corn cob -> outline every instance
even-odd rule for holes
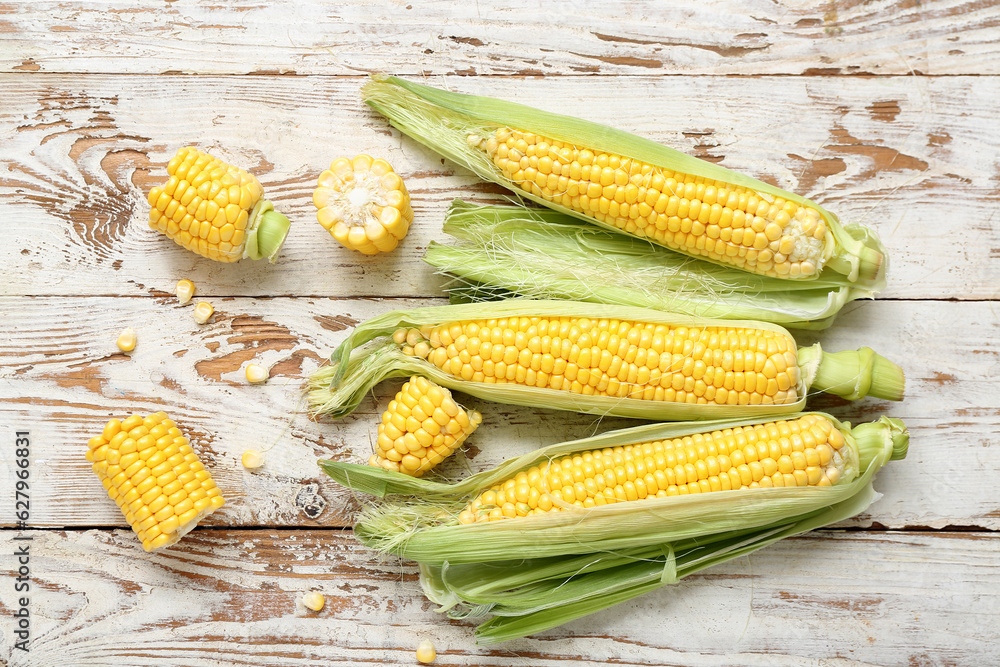
[[[409,195],[403,182],[386,161],[359,154],[354,159],[340,158],[333,161],[329,170],[322,171],[313,197],[319,223],[339,242],[346,247],[370,255],[393,250],[406,235],[413,216]]]
[[[758,274],[786,279],[814,280],[826,268],[844,275],[849,282],[877,288],[884,284],[884,249],[870,231],[859,226],[843,227],[834,215],[805,198],[608,127],[489,98],[452,93],[390,77],[376,77],[361,90],[364,100],[407,134],[479,175],[534,201],[591,222],[652,241],[688,255]]]
[[[147,552],[157,551],[175,543],[208,515],[223,506],[224,500],[213,479],[174,422],[163,411],[144,417],[133,415],[123,420],[113,419],[107,423],[102,433],[89,441],[86,456],[111,499],[115,501]]]
[[[817,414],[810,414],[794,419],[739,427],[679,438],[651,441],[566,455],[549,462],[543,462],[494,485],[477,496],[459,515],[459,522],[465,524],[525,516],[579,507],[588,508],[610,504],[691,494],[760,488],[827,486],[836,484],[857,465],[843,435],[829,419]]]
[[[840,309],[854,299],[873,297],[874,291],[839,280],[836,274],[826,274],[821,279],[793,281],[752,275],[738,269],[693,260],[647,241],[606,230],[553,210],[512,205],[500,206],[478,205],[455,200],[445,216],[444,231],[458,239],[453,244],[431,242],[423,259],[454,280],[446,287],[453,302],[492,300],[520,296],[538,299],[561,299],[646,307],[693,316],[768,321],[788,328],[823,329],[829,326]]]
[[[775,524],[846,500],[858,492],[887,461],[905,457],[909,437],[901,421],[888,419],[852,427],[823,413],[794,413],[787,418],[651,424],[542,448],[452,484],[428,481],[352,463],[321,461],[320,466],[339,483],[358,491],[384,496],[405,496],[407,500],[368,506],[354,532],[368,545],[431,565],[504,560],[519,552],[541,557],[638,547]],[[545,506],[545,495],[553,507],[531,513],[530,502]],[[742,451],[743,462],[722,471],[739,458]],[[723,488],[723,478],[730,479],[730,489]],[[645,499],[638,494],[643,484],[647,492]],[[608,480],[603,490],[599,488],[601,478]],[[545,479],[561,489],[547,488]],[[667,444],[679,441],[671,453]],[[676,493],[670,492],[672,473]]]
[[[454,401],[449,391],[419,376],[415,376],[406,382],[390,403],[378,427],[377,452],[370,457],[368,464],[419,477],[451,455],[480,424],[482,416],[476,411],[467,412]]]
[[[273,205],[263,198],[263,189],[255,176],[192,147],[186,147],[179,150],[167,167],[169,178],[165,185],[152,188],[147,199],[151,207],[149,227],[164,234],[183,247],[207,258],[222,262],[235,262],[245,257],[256,260],[266,257],[273,263],[288,233],[289,221],[285,216],[273,210]]]
[[[798,349],[787,330],[766,323],[692,318],[643,309],[563,301],[514,301],[448,306],[391,312],[360,325],[331,357],[332,363],[310,376],[312,410],[338,418],[352,412],[370,387],[386,377],[420,374],[442,385],[489,400],[590,413],[653,419],[701,419],[794,412],[803,408],[808,389],[827,391],[852,399],[868,395],[897,401],[902,397],[904,377],[899,367],[864,347],[856,352],[823,353],[818,345]],[[377,347],[351,351],[377,337],[390,337]]]

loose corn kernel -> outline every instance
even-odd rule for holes
[[[836,484],[851,461],[843,448],[844,436],[831,421],[821,415],[806,415],[799,418],[702,433],[668,440],[644,442],[566,455],[538,465],[482,492],[459,514],[459,523],[468,524],[563,510],[572,505],[609,504],[684,494],[778,486],[828,486]],[[796,436],[807,448],[793,456],[781,454]],[[820,461],[822,451],[829,452],[820,466],[807,466],[809,460]],[[515,503],[525,503],[521,511],[516,511]]]
[[[136,345],[137,340],[135,332],[131,327],[126,327],[120,334],[116,342],[118,348],[123,352],[128,353],[133,351]]]
[[[186,147],[179,150],[167,167],[169,179],[163,186],[152,187],[148,197],[150,209],[149,225],[185,248],[210,259],[223,262],[235,262],[244,257],[259,259],[266,257],[273,262],[287,235],[290,223],[286,217],[274,211],[270,202],[263,198],[263,188],[254,176],[192,147]]]
[[[392,336],[404,354],[421,357],[455,378],[499,384],[513,383],[582,394],[644,400],[723,405],[787,405],[799,401],[800,393],[796,343],[789,335],[769,329],[712,326],[698,327],[671,326],[633,321],[569,317],[532,317],[452,322],[425,329],[400,329]]]
[[[223,506],[224,500],[210,474],[199,461],[188,440],[165,413],[159,412],[145,417],[133,415],[124,420],[113,419],[106,424],[101,434],[88,441],[88,449],[85,455],[111,499],[116,502],[147,552],[155,551],[175,543],[208,515]],[[181,479],[189,479],[187,484],[177,484]]]
[[[190,302],[195,293],[195,286],[193,282],[186,279],[181,279],[176,286],[176,295],[180,304],[186,304]]]
[[[383,414],[377,430],[376,451],[369,459],[370,465],[419,477],[451,455],[481,423],[481,415],[476,411],[468,412],[455,402],[449,390],[419,376],[414,376],[404,384]]]
[[[248,382],[255,384],[264,382],[268,379],[269,375],[268,369],[265,368],[257,364],[250,364],[246,366],[245,375]]]
[[[241,457],[241,461],[243,466],[248,469],[256,469],[261,467],[265,461],[262,453],[256,450],[246,450]]]
[[[406,235],[413,218],[409,195],[403,182],[386,161],[359,154],[354,159],[338,158],[320,176],[313,197],[319,223],[339,242],[346,247],[370,255],[393,250]]]
[[[423,664],[428,664],[433,662],[436,658],[436,650],[434,644],[429,640],[424,639],[418,645],[416,651],[416,659]]]
[[[201,300],[196,306],[193,313],[194,320],[199,324],[205,324],[210,320],[214,313],[214,309],[210,303]]]
[[[304,606],[313,611],[317,612],[322,610],[325,604],[325,599],[323,595],[314,591],[305,593],[302,597],[302,602]]]

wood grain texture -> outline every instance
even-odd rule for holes
[[[821,531],[785,541],[647,595],[539,635],[488,648],[473,645],[471,622],[446,620],[421,594],[412,563],[380,560],[346,534],[335,531],[223,531],[198,529],[180,544],[158,555],[144,554],[125,531],[34,532],[33,649],[27,656],[13,649],[0,625],[0,658],[12,667],[66,664],[82,667],[109,665],[204,666],[411,665],[418,641],[432,638],[439,654],[436,665],[556,666],[655,665],[742,667],[817,665],[836,667],[879,665],[988,665],[996,659],[1000,630],[1000,536],[982,533],[864,533]],[[326,595],[326,607],[317,614],[301,606],[302,593],[314,590]],[[0,604],[3,617],[12,612],[5,599]]]
[[[210,519],[210,525],[348,525],[355,506],[351,495],[318,472],[315,461],[322,457],[361,461],[369,456],[379,416],[403,380],[384,381],[353,415],[338,421],[309,421],[301,400],[302,379],[349,333],[351,324],[393,309],[440,303],[426,300],[222,299],[214,301],[217,315],[203,327],[190,320],[191,308],[165,298],[0,298],[13,332],[0,346],[0,421],[13,429],[31,429],[34,444],[37,503],[32,526],[125,525],[116,507],[109,502],[82,455],[84,443],[112,416],[167,410],[190,434],[230,504]],[[876,487],[885,497],[852,525],[1000,528],[1000,514],[993,482],[1000,465],[991,453],[1000,398],[1000,322],[989,302],[870,301],[852,305],[837,326],[820,334],[798,335],[802,344],[820,343],[830,351],[870,346],[901,364],[907,374],[907,397],[899,404],[869,398],[852,403],[830,396],[813,396],[810,405],[853,423],[875,420],[883,414],[903,418],[913,433],[907,460],[891,463],[879,475]],[[446,471],[455,476],[490,467],[507,458],[548,444],[642,422],[513,407],[463,397],[465,403],[483,412],[484,423],[470,441],[472,459],[454,461]],[[267,467],[256,473],[245,472],[238,460],[246,448],[270,448]],[[272,367],[272,377],[265,386],[247,386],[241,368],[252,360]],[[136,328],[139,342],[131,356],[121,355],[113,345],[118,332],[127,325]],[[13,524],[13,506],[0,505],[0,524]],[[308,501],[314,492],[324,499],[319,515]],[[0,477],[11,478],[12,462],[0,464]]]
[[[75,0],[70,2],[12,3],[0,6],[0,71],[55,73],[70,72],[121,72],[125,57],[128,71],[138,73],[352,75],[374,71],[426,74],[561,76],[565,75],[654,74],[717,75],[808,74],[943,75],[1000,72],[996,33],[1000,12],[995,3],[978,0],[936,0],[928,2],[825,2],[720,0],[710,3],[645,0],[627,0],[609,5],[595,5],[578,0],[559,3],[515,2],[431,3],[368,0],[332,5],[316,1],[300,2],[203,4],[193,0],[91,3]]]
[[[498,202],[509,196],[395,131],[359,101],[359,78],[293,77],[228,77],[42,76],[0,75],[6,98],[0,131],[9,159],[0,174],[7,242],[0,249],[0,261],[8,269],[0,293],[13,295],[154,294],[171,288],[179,277],[190,277],[208,294],[255,296],[439,296],[442,280],[420,259],[429,241],[444,239],[440,221],[455,197]],[[846,221],[867,223],[883,237],[891,258],[890,283],[882,297],[996,299],[1000,293],[1000,228],[997,224],[1000,135],[993,120],[1000,78],[967,77],[874,79],[851,77],[705,78],[693,86],[688,77],[601,77],[544,79],[431,79],[431,83],[508,99],[526,98],[544,109],[578,114],[625,129],[815,198]],[[192,142],[259,175],[269,198],[294,221],[278,265],[216,265],[188,252],[148,229],[146,192],[166,180],[164,166],[177,149]],[[316,223],[311,197],[317,176],[334,157],[364,152],[386,157],[406,181],[417,219],[399,250],[371,259],[341,247]],[[643,92],[626,103],[594,106],[589,101],[632,87]]]

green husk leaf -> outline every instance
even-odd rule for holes
[[[469,135],[482,136],[503,125],[528,131],[557,140],[629,157],[666,169],[731,183],[815,208],[823,217],[831,234],[824,250],[828,267],[843,275],[848,282],[879,290],[884,287],[887,261],[884,248],[872,231],[859,225],[842,225],[836,216],[808,199],[629,133],[580,119],[546,112],[526,106],[492,98],[454,93],[393,77],[375,75],[361,90],[365,102],[388,118],[393,126],[484,179],[506,187],[521,197],[597,225],[619,231],[614,227],[523,190],[496,169],[485,153],[469,146]]]
[[[748,319],[772,322],[789,328],[826,329],[838,311],[849,301],[873,296],[874,291],[846,284],[841,275],[829,271],[814,281],[793,281],[750,274],[744,271],[691,258],[639,238],[605,230],[554,210],[510,205],[478,205],[455,199],[445,217],[444,230],[459,240],[453,244],[431,243],[423,259],[447,275],[458,278],[448,289],[467,300],[493,300],[521,296],[539,299],[563,299],[644,307],[702,317]]]

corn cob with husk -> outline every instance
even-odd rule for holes
[[[519,196],[605,227],[634,235],[685,254],[757,274],[795,280],[813,280],[828,271],[837,274],[843,283],[878,289],[884,285],[885,250],[872,231],[859,225],[842,226],[836,216],[805,198],[625,132],[594,123],[496,99],[453,93],[391,77],[377,76],[362,88],[363,99],[403,132],[487,180],[511,189]]]
[[[480,205],[454,200],[446,215],[443,230],[459,240],[451,245],[431,241],[423,260],[455,279],[447,287],[453,302],[483,301],[521,296],[539,299],[563,299],[645,307],[695,316],[769,321],[790,328],[825,329],[843,305],[855,299],[873,297],[874,291],[845,283],[828,274],[811,281],[793,281],[749,274],[741,270],[694,260],[641,239],[605,230],[554,210],[513,205]]]
[[[699,423],[662,423],[621,430],[540,449],[450,485],[344,462],[320,461],[321,467],[338,482],[360,492],[402,498],[367,505],[354,532],[363,543],[381,552],[399,555],[421,563],[421,583],[428,597],[456,616],[494,614],[476,633],[482,642],[500,641],[537,632],[646,592],[709,566],[745,554],[787,536],[847,518],[863,510],[876,496],[870,486],[874,474],[887,462],[905,457],[909,437],[901,421],[887,418],[853,427],[823,413],[799,413],[777,420],[723,420]],[[499,497],[506,493],[517,502],[512,504]]]
[[[359,325],[331,356],[331,363],[313,372],[309,380],[311,410],[337,418],[349,414],[377,382],[390,377],[421,375],[440,385],[492,401],[597,414],[661,420],[688,420],[790,413],[804,408],[807,391],[826,391],[852,400],[868,395],[897,401],[903,396],[903,370],[868,348],[827,354],[817,345],[799,349],[786,329],[769,323],[696,318],[640,308],[565,301],[510,300],[498,302],[454,305],[389,312]],[[379,344],[360,347],[378,338]]]

